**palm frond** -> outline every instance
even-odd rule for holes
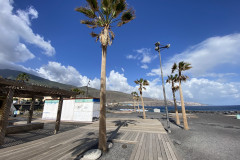
[[[139,84],[139,80],[137,80],[133,82],[137,83],[135,84]]]
[[[172,89],[175,93],[178,89],[179,91],[179,86],[174,86],[173,88],[172,86]]]
[[[177,68],[178,67],[176,63],[174,63],[172,67],[172,73],[174,73]]]
[[[144,80],[143,83],[144,86],[148,86],[149,84],[150,83],[146,80]]]
[[[111,40],[113,41],[115,37],[115,35],[113,31],[111,30],[109,31],[111,35]]]
[[[114,9],[113,18],[119,17],[117,16],[124,11],[126,9],[127,5],[125,0],[119,0],[118,3],[115,4]]]
[[[94,11],[93,10],[86,7],[81,7],[77,8],[74,10],[79,12],[82,13],[89,18],[95,18],[96,16]]]
[[[81,20],[80,22],[81,24],[85,24],[90,28],[96,28],[97,26],[96,22],[93,20]]]
[[[89,34],[93,37],[96,37],[96,43],[99,39],[99,34],[97,34],[93,32],[92,32]]]
[[[181,75],[180,80],[186,82],[189,77],[184,75]]]
[[[184,68],[184,70],[188,70],[192,68],[191,64],[189,63],[185,63]]]
[[[118,26],[122,26],[122,25],[127,23],[134,19],[135,19],[135,11],[133,9],[129,9],[123,13],[121,17],[121,20],[118,24]]]
[[[98,11],[99,10],[98,1],[96,0],[86,0],[88,3],[90,7],[93,11]]]

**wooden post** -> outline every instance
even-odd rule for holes
[[[32,119],[33,112],[35,105],[35,97],[32,97],[32,101],[29,111],[28,117],[27,124],[31,123]]]
[[[6,99],[3,104],[2,117],[0,121],[0,145],[4,144],[4,141],[6,130],[8,123],[8,119],[11,106],[13,102],[13,97],[14,91],[11,89],[9,89]]]
[[[62,110],[63,98],[64,97],[60,96],[58,107],[57,116],[56,121],[54,134],[57,134],[59,130],[60,127],[61,115]]]

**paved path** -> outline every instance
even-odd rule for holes
[[[173,160],[180,159],[175,151],[174,147],[163,127],[161,123],[157,120],[151,119],[144,120],[140,119],[132,119],[126,118],[122,119],[118,118],[107,118],[107,127],[108,139],[111,139],[113,142],[130,143],[136,144],[130,158],[132,160],[144,159],[145,160],[156,160],[160,159],[164,160],[171,159]],[[41,139],[18,145],[11,147],[0,149],[0,160],[16,160],[14,159],[23,160],[29,159],[32,160],[51,160],[59,160],[74,159],[78,155],[82,153],[87,149],[97,144],[98,132],[98,122],[94,122],[93,124],[85,126]]]

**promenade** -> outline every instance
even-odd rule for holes
[[[153,119],[146,119],[146,120],[134,118],[107,118],[107,138],[115,143],[134,144],[134,147],[132,151],[129,159],[134,160],[142,159],[143,160],[156,160],[160,159],[165,160],[175,160],[180,159],[178,156],[172,143],[162,125],[159,120]],[[34,160],[44,160],[48,159],[56,160],[77,159],[77,156],[84,152],[88,149],[96,145],[98,137],[98,121],[97,121],[89,125],[84,126],[68,131],[29,142],[18,145],[13,146],[0,149],[0,159],[9,160],[27,160],[25,159]]]

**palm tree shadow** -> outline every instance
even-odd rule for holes
[[[84,138],[76,140],[72,143],[78,143],[79,145],[70,150],[72,157],[78,157],[83,153],[90,149],[97,149],[98,147],[98,133],[94,132],[88,132],[87,134],[87,138]],[[118,121],[113,121],[113,122],[117,128],[115,130],[107,132],[107,141],[111,143],[114,138],[118,138],[123,135],[121,134],[123,133],[118,133],[121,127],[128,127],[128,124],[134,125],[135,124],[136,126],[136,121],[132,120],[116,120]]]
[[[170,123],[175,125],[176,126],[177,126],[182,129],[184,129],[184,127],[180,125],[177,124],[175,120],[176,119],[169,118]],[[162,117],[161,119],[165,121],[166,121],[166,117]],[[160,119],[159,120],[161,123]]]

